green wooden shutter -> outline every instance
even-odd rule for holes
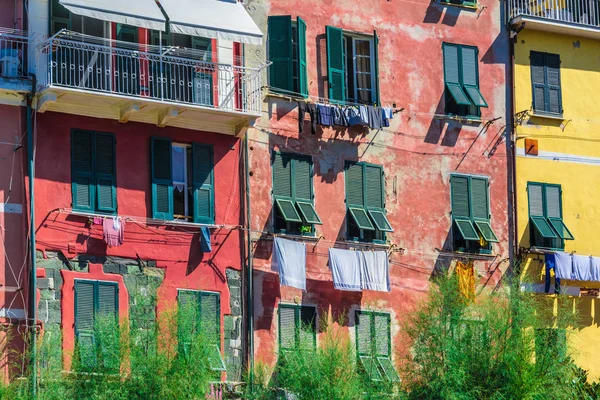
[[[373,347],[372,328],[372,321],[371,314],[359,311],[356,311],[356,329],[357,351],[359,355],[363,355],[372,356],[374,351]]]
[[[316,320],[316,311],[314,307],[306,306],[300,307],[299,336],[299,341],[300,345],[309,348],[316,348],[316,331],[317,327]]]
[[[489,107],[479,89],[478,64],[478,52],[477,48],[468,46],[461,46],[462,76],[462,82],[464,90],[474,105],[478,107]]]
[[[274,153],[272,166],[273,172],[273,195],[276,197],[283,197],[291,199],[292,197],[292,181],[291,172],[292,168],[291,163],[291,156],[288,154]]]
[[[75,210],[95,212],[95,192],[93,156],[94,133],[85,131],[73,131],[71,136],[72,148],[72,203]]]
[[[102,335],[96,338],[101,351],[103,364],[104,367],[112,371],[118,371],[120,364],[120,354],[118,324],[118,284],[114,282],[106,282],[98,281],[96,286],[97,288],[97,296],[96,305],[98,321]]]
[[[341,102],[345,101],[345,89],[344,48],[343,33],[341,29],[329,26],[326,27],[327,47],[328,77],[329,87],[329,100]]]
[[[220,298],[219,293],[201,292],[200,301],[200,326],[207,342],[211,344],[216,344],[220,347]]]
[[[292,53],[293,49],[292,42],[292,25],[290,16],[270,16],[268,19],[268,33],[269,59],[272,63],[270,66],[270,86],[277,89],[293,92],[294,88],[293,81],[293,74]]]
[[[549,218],[562,218],[561,201],[561,191],[559,186],[549,185],[545,185],[546,207],[546,216]]]
[[[308,95],[308,77],[307,66],[306,43],[306,29],[307,29],[305,21],[298,17],[297,18],[297,39],[298,57],[299,85],[299,93],[305,97],[309,96]]]
[[[346,166],[345,176],[346,190],[346,202],[348,207],[365,207],[364,192],[363,165],[356,163],[347,163]]]
[[[294,349],[296,345],[296,311],[295,307],[291,306],[279,305],[279,338],[280,350]]]
[[[152,188],[152,202],[153,218],[158,219],[173,220],[173,192],[172,169],[172,152],[170,139],[153,137],[151,140],[151,166]]]
[[[384,209],[384,204],[383,200],[384,196],[383,175],[383,170],[381,166],[369,165],[365,165],[366,183],[366,207],[369,209]]]
[[[471,180],[471,189],[472,211],[472,217],[475,219],[479,219],[488,220],[490,215],[489,211],[488,186],[488,180],[484,178],[473,177]]]
[[[546,90],[545,67],[545,58],[544,53],[531,51],[530,55],[532,90],[533,107],[534,111],[542,111],[540,112],[548,111],[548,107],[546,104]]]
[[[200,305],[199,304],[198,292],[186,290],[178,290],[178,337],[179,349],[184,355],[189,356],[192,349],[192,344],[194,341],[198,332],[198,325],[200,317],[199,312]]]
[[[213,150],[211,146],[194,143],[192,149],[193,175],[194,205],[194,222],[211,224],[215,222],[214,213],[214,203]]]
[[[389,357],[391,356],[390,329],[390,325],[391,319],[389,314],[374,314],[374,336],[376,345],[375,347],[376,355]]]
[[[556,54],[552,54],[546,53],[545,56],[546,66],[547,88],[548,112],[555,114],[562,114],[562,101],[560,75],[560,56]]]
[[[296,156],[293,161],[294,166],[293,170],[294,174],[295,194],[295,200],[301,200],[312,201],[312,187],[311,164],[310,158],[306,157]]]
[[[454,218],[470,218],[471,216],[469,205],[469,191],[468,182],[469,178],[466,176],[451,176],[450,180],[451,192],[452,214]]]
[[[379,71],[379,57],[378,52],[379,42],[379,38],[375,29],[374,32],[374,37],[373,41],[374,45],[374,54],[375,76],[375,90],[376,90],[374,98],[374,102],[379,106],[381,106],[380,94]]]
[[[529,211],[530,219],[533,225],[543,237],[553,239],[558,237],[551,227],[546,214],[546,209],[544,199],[544,184],[528,183],[527,189],[528,191]]]
[[[99,316],[107,317],[118,317],[118,284],[114,282],[98,282],[98,312]]]
[[[117,209],[116,182],[116,143],[114,135],[102,133],[95,133],[95,170],[97,211],[115,213]]]
[[[445,43],[443,45],[444,75],[445,85],[450,96],[455,100],[458,105],[472,105],[472,103],[465,93],[463,89],[460,75],[459,56],[459,46]]]
[[[94,333],[95,312],[94,301],[95,283],[90,281],[83,281],[75,280],[74,286],[75,298],[74,304],[75,312],[75,331],[80,358],[82,366],[87,368],[92,367],[96,364],[96,347]]]

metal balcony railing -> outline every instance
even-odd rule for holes
[[[556,21],[558,23],[565,23],[581,25],[587,27],[600,28],[600,8],[598,0],[508,0],[509,14],[511,19],[521,16],[527,16],[540,18],[546,20]]]
[[[17,30],[0,28],[0,76],[8,78],[26,78],[28,74],[25,66],[27,54],[27,48],[28,40],[27,35],[25,32]]]
[[[199,106],[221,110],[238,112],[259,116],[261,111],[261,67],[250,68],[239,65],[212,61],[212,53],[177,47],[162,47],[129,43],[87,36],[66,31],[63,31],[40,44],[38,52],[39,59],[38,68],[44,68],[39,88],[56,87],[142,99],[148,99],[169,103]]]

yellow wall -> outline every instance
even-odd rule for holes
[[[532,110],[532,91],[529,57],[531,50],[560,54],[563,120],[556,120],[536,117],[526,118],[522,126],[517,127],[517,147],[524,151],[524,137],[538,140],[540,156],[517,156],[516,162],[517,216],[517,237],[521,248],[530,248],[527,188],[527,181],[558,184],[562,186],[563,220],[576,239],[565,243],[565,251],[585,255],[600,256],[600,41],[546,32],[532,31],[526,29],[519,33],[515,49],[515,111]],[[579,315],[577,322],[572,328],[569,344],[577,363],[583,368],[589,370],[591,379],[600,379],[600,358],[597,353],[600,348],[600,298],[574,298],[574,309]],[[525,280],[540,283],[544,282],[543,255],[529,255],[525,263]],[[593,288],[600,288],[600,283],[569,281],[563,285]]]

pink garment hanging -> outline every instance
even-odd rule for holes
[[[103,238],[106,243],[109,247],[114,247],[119,246],[123,244],[124,233],[125,221],[117,218],[105,218],[103,222]]]

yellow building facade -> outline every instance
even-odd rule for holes
[[[545,261],[546,254],[556,250],[579,255],[600,257],[600,27],[586,26],[582,22],[590,19],[567,9],[552,10],[522,7],[510,10],[514,32],[514,83],[515,139],[516,239],[520,254],[524,256],[522,288],[548,296],[548,306],[557,301],[554,294],[555,280],[553,271],[546,272]],[[598,293],[600,282],[562,279],[560,283],[561,293],[568,295],[575,317],[567,330],[567,344],[577,365],[589,371],[589,380],[600,380],[600,328],[600,300]]]

